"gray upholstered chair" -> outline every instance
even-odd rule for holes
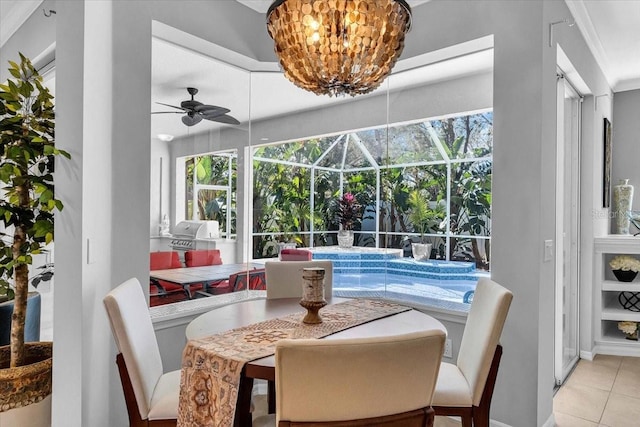
[[[141,285],[137,279],[133,278],[123,283],[107,294],[103,301],[109,318],[112,331],[119,353],[116,358],[124,393],[131,427],[146,426],[167,427],[176,425],[179,392],[180,370],[164,373],[158,345]]]
[[[302,297],[302,287],[303,283],[302,274],[303,268],[319,267],[325,269],[325,296],[330,297],[332,293],[333,273],[333,265],[331,261],[323,260],[315,261],[269,261],[265,263],[266,275],[266,285],[267,299],[287,298]]]
[[[487,278],[481,278],[478,283],[465,327],[456,364],[442,363],[433,400],[433,405],[436,415],[461,416],[463,427],[489,427],[489,410],[502,350],[499,341],[513,296],[510,291]]]
[[[277,342],[275,356],[275,373],[277,398],[275,415],[259,417],[254,421],[254,427],[276,424],[280,427],[313,425],[336,426],[432,426],[434,417],[431,402],[444,347],[445,335],[440,329],[393,336],[351,339],[314,339],[284,340]]]

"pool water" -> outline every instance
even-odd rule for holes
[[[337,296],[350,297],[374,297],[391,299],[438,308],[464,312],[468,311],[478,279],[484,276],[488,277],[489,273],[476,270],[475,263],[467,262],[436,260],[431,259],[418,261],[403,257],[403,251],[399,249],[391,249],[356,247],[346,249],[331,246],[310,249],[314,260],[331,260],[333,264],[333,294]]]
[[[457,311],[468,311],[470,299],[477,283],[477,278],[468,280],[442,280],[384,273],[348,273],[334,272],[333,283],[333,292],[334,296],[351,297],[374,297],[387,298],[405,301]],[[483,274],[476,273],[477,277]]]

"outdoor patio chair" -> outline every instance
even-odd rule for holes
[[[177,251],[159,251],[155,252],[150,252],[150,270],[163,270],[183,267]],[[161,297],[173,293],[184,293],[187,297],[189,296],[187,291],[183,286],[161,280],[150,279],[150,297]],[[156,292],[152,292],[155,287]]]
[[[281,261],[312,261],[312,252],[308,250],[304,249],[293,249],[285,248],[280,251],[280,257]]]
[[[185,263],[187,267],[192,267],[214,265],[218,265],[223,264],[219,249],[210,249],[206,250],[191,250],[185,252]]]
[[[203,250],[192,250],[186,251],[184,256],[186,267],[196,267],[214,265],[219,265],[223,264],[219,249],[207,249]],[[214,295],[226,293],[223,284],[223,279],[222,281],[209,283],[205,287],[205,283],[197,283],[190,286],[192,293],[204,294],[202,292],[197,292],[203,290],[205,295]]]
[[[239,272],[230,276],[229,280],[229,284],[233,292],[236,292],[249,289],[250,290],[266,290],[265,269],[263,268],[261,269],[256,269]]]

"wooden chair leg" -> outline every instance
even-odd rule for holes
[[[148,426],[148,420],[141,419],[136,400],[132,384],[126,366],[124,359],[121,353],[118,353],[116,357],[116,361],[122,385],[129,419],[130,427],[144,427]]]
[[[234,421],[234,427],[251,427],[252,423],[251,405],[253,385],[254,381],[253,378],[246,377],[243,372],[240,380],[236,410]]]
[[[492,397],[494,390],[499,366],[503,352],[502,346],[498,344],[496,348],[488,375],[480,401],[479,406],[465,407],[446,407],[434,406],[435,413],[439,416],[447,416],[460,417],[462,422],[462,427],[489,427],[490,423],[490,409]]]
[[[503,352],[502,345],[498,344],[495,351],[490,369],[480,402],[479,406],[473,408],[473,421],[474,427],[489,427],[490,423],[490,409],[492,398],[496,383],[499,366]]]
[[[490,423],[489,412],[489,407],[473,407],[473,427],[489,427]]]
[[[268,393],[267,397],[268,407],[268,414],[274,414],[275,412],[275,405],[276,397],[275,382],[273,381],[268,381],[267,385],[268,387]]]

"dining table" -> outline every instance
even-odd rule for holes
[[[193,267],[185,267],[169,269],[155,270],[150,270],[150,277],[151,281],[160,280],[172,283],[183,287],[191,299],[190,285],[202,283],[204,287],[202,292],[206,294],[209,292],[209,286],[224,280],[228,279],[230,275],[243,271],[264,268],[264,264],[255,262],[244,262],[246,263],[223,264]]]
[[[225,353],[225,346],[245,349],[256,336],[256,332],[269,333],[269,339],[256,344],[258,358],[248,358],[241,367],[237,396],[224,390],[222,394],[231,394],[236,412],[231,416],[234,426],[252,426],[251,403],[254,379],[269,380],[269,394],[275,397],[275,359],[274,354],[275,342],[282,337],[277,325],[280,320],[299,324],[298,329],[313,330],[314,325],[304,325],[302,319],[307,312],[300,304],[300,298],[261,299],[247,300],[216,308],[197,317],[189,323],[186,329],[187,345],[183,354],[180,406],[178,426],[191,426],[199,423],[180,423],[180,412],[193,409],[187,406],[189,397],[197,401],[222,401],[222,396],[195,397],[198,391],[183,389],[197,383],[184,380],[193,367],[193,359],[198,359],[199,369],[203,369],[203,358],[207,348]],[[320,315],[325,319],[325,325],[319,324],[318,328],[330,328],[312,336],[324,339],[336,339],[390,336],[435,329],[447,332],[445,326],[435,318],[421,311],[399,304],[376,299],[356,299],[331,297],[326,299],[328,305],[320,310]],[[209,369],[220,369],[222,358],[209,365]],[[350,323],[348,318],[357,311],[359,320]],[[269,401],[269,412],[274,412],[274,403]],[[293,338],[307,338],[296,331]],[[331,329],[330,325],[337,320],[338,327]],[[235,349],[228,354],[236,356]],[[371,312],[363,315],[362,310]],[[264,350],[265,344],[271,350]],[[248,334],[241,333],[248,330]]]

